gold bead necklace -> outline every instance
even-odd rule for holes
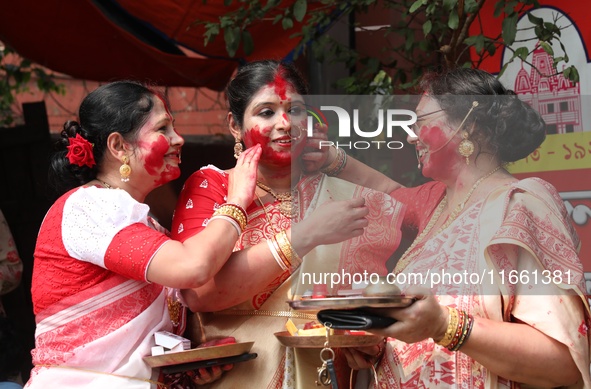
[[[440,202],[425,228],[423,230],[416,238],[408,249],[404,253],[399,260],[394,270],[395,273],[399,273],[407,266],[411,259],[419,255],[424,249],[424,245],[418,250],[413,251],[423,240],[430,232],[437,222],[447,204],[447,193]],[[476,181],[462,201],[458,204],[450,214],[443,225],[436,231],[435,236],[445,229],[457,218],[476,189],[484,180],[499,170],[502,166],[500,165]]]
[[[292,192],[278,193],[276,192],[268,186],[264,184],[257,180],[257,186],[270,194],[279,202],[279,211],[285,216],[291,218],[293,217],[292,208]]]

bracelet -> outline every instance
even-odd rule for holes
[[[216,219],[222,219],[227,221],[231,223],[234,227],[235,228],[238,235],[239,237],[242,233],[242,231],[240,227],[240,226],[236,220],[229,216],[221,214],[213,216],[209,220],[209,222]]]
[[[446,348],[451,351],[458,351],[463,345],[470,335],[474,322],[474,317],[463,310],[461,311],[451,307],[447,307],[449,312],[448,326],[444,338],[435,343]]]
[[[275,248],[271,239],[266,240],[266,241],[273,256],[277,263],[283,271],[287,271],[288,269],[284,262],[282,260],[279,256],[279,255],[276,248]]]
[[[270,238],[272,243],[274,246],[279,256],[283,262],[286,269],[288,270],[290,269],[292,265],[291,256],[288,250],[283,251],[285,248],[284,243],[280,244],[278,240],[279,233]],[[283,244],[283,249],[282,247]]]
[[[302,262],[302,260],[298,255],[293,248],[285,230],[283,230],[276,235],[277,242],[280,248],[289,259],[290,264],[292,268],[296,268],[300,266]]]
[[[464,312],[466,316],[466,324],[462,329],[462,334],[457,344],[452,348],[451,349],[451,344],[448,348],[452,351],[458,351],[463,345],[468,338],[471,332],[473,326],[474,320],[473,316],[468,314]]]
[[[223,215],[231,218],[235,220],[239,224],[241,231],[245,230],[247,223],[247,218],[246,213],[243,208],[238,205],[229,203],[223,203],[220,207],[216,209],[213,215],[214,217],[219,215]]]
[[[346,164],[347,160],[347,155],[345,151],[341,148],[337,147],[334,144],[331,146],[335,148],[337,154],[334,160],[327,167],[319,169],[321,172],[329,176],[336,176],[340,174],[344,168]]]
[[[454,308],[448,306],[447,308],[449,313],[448,318],[448,325],[445,333],[443,338],[436,343],[446,348],[452,342],[458,323],[458,310]]]

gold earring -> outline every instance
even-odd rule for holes
[[[234,152],[234,156],[237,160],[239,156],[240,156],[243,151],[243,146],[240,139],[238,138],[235,139]]]
[[[469,135],[467,131],[463,131],[462,136],[463,140],[459,143],[458,150],[460,155],[465,158],[466,164],[469,165],[469,157],[474,153],[475,147],[473,142],[468,139]]]
[[[129,177],[131,173],[131,168],[129,164],[128,165],[129,159],[127,156],[123,156],[123,163],[120,167],[119,171],[121,176],[121,181],[123,182],[127,182],[129,181]]]

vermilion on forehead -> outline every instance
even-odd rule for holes
[[[276,75],[274,79],[268,86],[274,89],[275,93],[279,96],[281,100],[287,100],[287,95],[288,89],[294,89],[292,84],[283,77],[280,70]]]
[[[162,105],[169,119],[169,120],[173,121],[173,118],[171,112],[170,112],[168,107],[162,96],[158,94],[155,94],[155,95],[162,103]]]

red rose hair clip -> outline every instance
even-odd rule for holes
[[[93,145],[84,138],[78,134],[76,134],[75,138],[69,138],[69,146],[67,146],[68,152],[66,156],[69,160],[71,164],[75,164],[79,166],[83,166],[85,165],[91,168],[96,164],[94,159],[93,150]]]

